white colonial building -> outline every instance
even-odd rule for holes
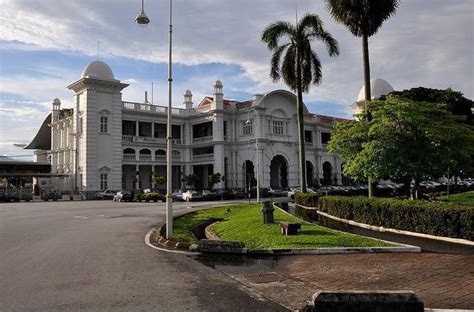
[[[48,182],[49,187],[60,185],[63,190],[69,189],[80,191],[89,196],[103,189],[120,190],[155,188],[153,176],[166,176],[166,122],[167,108],[144,102],[126,102],[122,100],[122,90],[128,86],[115,78],[109,66],[101,61],[94,61],[84,69],[79,80],[67,87],[74,92],[73,108],[61,108],[60,100],[54,99],[52,111],[47,117],[36,136],[27,148],[37,149],[36,154],[50,161],[53,173],[68,174],[69,178]],[[250,100],[243,102],[224,99],[222,82],[216,81],[213,95],[205,97],[195,106],[192,94],[189,90],[184,93],[183,108],[172,108],[172,136],[173,188],[184,187],[183,176],[195,173],[201,178],[201,187],[208,188],[208,176],[219,172],[223,178],[216,188],[244,188],[255,175],[257,161],[259,157],[260,187],[285,188],[298,186],[298,144],[295,97],[293,93],[281,90],[256,95]],[[327,148],[332,126],[341,119],[309,113],[305,107],[306,176],[308,185],[327,184],[343,184],[342,161],[336,156],[328,154]]]

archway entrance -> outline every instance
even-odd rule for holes
[[[314,167],[310,161],[306,161],[306,182],[308,187],[313,187],[314,185],[314,178],[313,180],[314,174]]]
[[[328,162],[324,162],[323,165],[323,185],[331,185],[332,183],[332,172],[333,170],[332,165]]]
[[[288,187],[288,164],[286,159],[280,155],[276,155],[272,160],[270,166],[270,187],[276,189],[283,189]]]

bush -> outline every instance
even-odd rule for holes
[[[309,207],[317,207],[318,203],[318,200],[321,196],[321,194],[317,192],[315,193],[308,193],[296,192],[295,195],[295,199],[298,204]]]
[[[150,200],[155,202],[160,201],[166,201],[166,196],[160,193],[154,192],[148,192],[150,193],[143,194],[143,196],[142,198],[147,201],[151,201]]]
[[[474,207],[438,202],[416,201],[379,198],[330,196],[318,198],[318,209],[331,215],[338,217],[372,225],[416,232],[440,236],[444,236],[456,238],[462,238],[470,240],[474,240]],[[303,212],[301,207],[296,211],[304,218],[311,218],[312,221],[317,220],[317,215],[312,212]],[[297,203],[307,206],[302,202],[297,199]]]

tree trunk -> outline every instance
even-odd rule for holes
[[[303,102],[302,87],[301,66],[301,62],[299,54],[299,50],[298,47],[296,51],[297,57],[297,104],[297,120],[298,126],[299,148],[299,164],[300,176],[299,174],[300,182],[301,192],[306,192],[306,181],[305,158],[304,125]]]
[[[365,102],[364,107],[365,105],[366,120],[370,122],[371,118],[370,114],[367,110],[367,102],[371,100],[371,95],[370,72],[369,50],[368,45],[368,36],[364,34],[362,38],[363,42],[363,46],[362,50],[363,54],[364,79],[365,93]],[[368,179],[368,194],[369,198],[375,197],[375,187],[376,185],[370,177]]]

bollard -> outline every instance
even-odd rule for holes
[[[263,223],[266,224],[270,224],[274,223],[274,217],[273,215],[274,209],[271,202],[267,201],[268,202],[262,202],[261,206],[262,206],[261,210],[263,215]]]

